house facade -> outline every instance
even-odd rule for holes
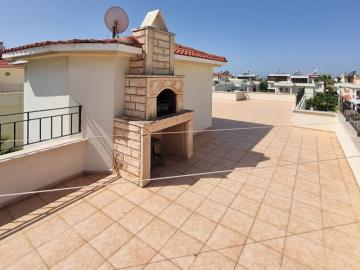
[[[213,68],[221,66],[226,63],[226,58],[208,53],[175,43],[175,34],[169,32],[160,11],[149,12],[141,26],[133,31],[132,36],[113,39],[96,39],[41,42],[5,50],[3,57],[10,60],[25,60],[24,111],[33,111],[63,108],[72,117],[58,120],[51,114],[51,132],[47,128],[50,124],[43,122],[40,128],[34,123],[34,130],[40,130],[40,134],[33,132],[33,137],[44,136],[48,133],[57,133],[56,121],[67,121],[67,126],[73,128],[73,122],[78,122],[80,116],[81,134],[73,135],[89,138],[85,148],[84,163],[84,171],[111,171],[114,164],[114,147],[118,147],[120,167],[134,166],[150,156],[141,149],[148,146],[140,143],[141,147],[132,149],[134,154],[128,154],[129,149],[118,146],[122,143],[114,143],[113,136],[118,137],[123,133],[120,129],[120,122],[127,122],[124,133],[129,134],[129,123],[135,121],[138,127],[147,124],[155,131],[160,131],[146,121],[154,122],[159,121],[156,106],[176,106],[168,115],[177,114],[191,110],[183,120],[173,119],[172,124],[162,122],[164,128],[180,128],[173,123],[184,124],[181,128],[198,130],[212,127],[212,82]],[[160,94],[167,89],[171,90],[170,96],[176,97],[173,105],[166,101],[159,105]],[[69,107],[81,105],[81,114],[73,115]],[[123,162],[126,155],[129,162]],[[40,113],[46,116],[47,111]],[[135,175],[139,172],[130,171]],[[140,155],[137,151],[143,151]]]
[[[307,97],[313,97],[314,93],[323,91],[324,85],[322,82],[318,82],[317,79],[319,76],[317,72],[314,72],[310,74],[304,75],[299,72],[295,72],[294,74],[280,73],[269,74],[267,78],[268,82],[268,91],[279,94],[296,94],[303,89]]]
[[[350,103],[354,108],[358,108],[359,110],[360,104],[360,75],[355,71],[354,71],[340,75],[340,81],[335,84],[337,91],[343,99]]]

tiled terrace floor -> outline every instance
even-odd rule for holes
[[[142,189],[115,177],[83,176],[68,182],[64,186],[89,185],[88,191],[57,192],[37,195],[0,210],[0,269],[242,269],[360,269],[360,193],[349,168],[335,135],[331,133],[290,127],[290,113],[292,104],[281,102],[246,101],[242,102],[214,101],[214,128],[243,127],[257,127],[253,129],[221,132],[208,132],[197,135],[195,139],[195,157],[187,161],[168,158],[166,169],[157,172],[156,176],[175,175],[209,171],[238,169],[237,171],[153,182],[149,187]],[[110,183],[106,188],[89,188],[99,183]]]

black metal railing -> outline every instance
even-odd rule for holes
[[[296,104],[294,105],[298,106],[300,101],[301,101],[305,93],[305,89],[303,88],[297,92],[296,97]]]
[[[343,114],[347,122],[349,122],[353,127],[356,131],[358,136],[360,136],[360,109],[358,105],[354,105],[349,102],[341,98],[340,99],[340,103],[339,105],[341,113]]]
[[[18,149],[24,146],[76,134],[81,133],[81,119],[82,105],[78,106],[74,106],[23,112],[0,115],[0,154],[4,151]]]

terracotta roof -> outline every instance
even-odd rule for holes
[[[217,61],[222,62],[227,62],[226,58],[222,56],[219,56],[207,53],[196,49],[178,44],[175,44],[175,54],[193,57],[200,58]]]
[[[19,68],[19,66],[17,66],[8,61],[1,59],[0,60],[0,68]]]
[[[47,41],[34,43],[16,47],[3,50],[3,53],[11,52],[26,49],[45,46],[51,45],[72,44],[93,43],[109,44],[114,43],[118,43],[131,46],[140,47],[141,47],[141,44],[133,37],[129,36],[129,37],[118,38],[114,39],[75,39],[60,41]]]
[[[75,39],[60,41],[47,41],[34,43],[7,49],[3,51],[4,53],[16,51],[26,49],[45,46],[52,45],[70,44],[93,43],[100,43],[105,44],[118,43],[131,46],[137,47],[141,47],[141,45],[134,36],[129,36],[125,37],[113,39]],[[189,47],[178,44],[175,44],[175,54],[205,59],[223,62],[227,62],[226,58],[224,57],[211,54]]]

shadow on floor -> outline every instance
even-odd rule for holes
[[[194,154],[192,158],[188,160],[170,156],[166,156],[165,166],[156,168],[152,173],[152,177],[164,177],[194,174],[205,174],[203,175],[195,175],[188,177],[183,177],[153,181],[148,187],[175,185],[193,185],[203,177],[210,178],[226,178],[229,172],[207,174],[208,172],[221,171],[230,171],[236,169],[250,169],[256,167],[261,162],[269,160],[263,153],[254,151],[254,147],[267,135],[272,128],[272,125],[267,125],[217,118],[213,118],[213,129],[220,129],[243,128],[238,130],[209,132],[203,132],[199,133],[194,136]],[[102,176],[82,176],[55,186],[54,188],[89,186],[85,189],[76,189],[61,191],[44,193],[31,196],[16,202],[4,208],[0,209],[0,240],[4,239],[17,232],[35,223],[72,204],[79,202],[85,197],[103,188],[100,184],[107,184],[117,181],[122,182],[127,180],[122,180],[115,176],[108,177]]]
[[[195,183],[203,177],[210,178],[226,178],[229,173],[234,170],[240,171],[257,167],[259,163],[269,160],[263,153],[253,150],[257,146],[270,131],[273,126],[269,125],[217,118],[213,118],[213,126],[212,130],[219,129],[226,129],[220,131],[213,131],[197,133],[194,137],[194,154],[192,158],[188,160],[173,156],[167,155],[165,158],[165,166],[159,166],[152,171],[152,178],[170,177],[167,179],[154,181],[149,186],[174,185],[183,185],[185,182],[191,185]],[[192,175],[188,177],[176,178],[169,178],[176,175]],[[219,171],[225,171],[220,173],[215,173]],[[227,130],[227,129],[235,129],[236,130]]]

